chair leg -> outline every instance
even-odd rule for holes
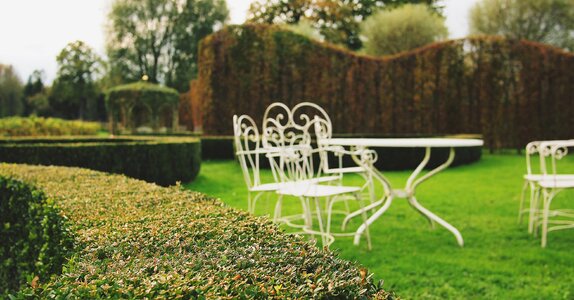
[[[320,205],[318,198],[315,198],[313,199],[315,203],[318,222],[320,235],[321,235],[322,245],[325,246],[327,245],[328,246],[327,244],[324,227],[323,226],[322,217],[322,213]]]
[[[359,195],[357,193],[356,197],[360,207],[360,209],[362,212],[361,216],[362,214],[363,223],[366,226],[365,233],[367,241],[368,251],[372,250],[372,246],[369,228],[367,221],[368,220],[367,211],[365,208]]]
[[[544,204],[543,211],[543,217],[541,239],[541,247],[544,248],[546,247],[547,243],[548,224],[550,205],[552,200],[555,194],[554,191],[549,192],[545,190],[544,189],[543,195],[544,193],[543,206]]]
[[[278,196],[274,212],[274,215],[273,220],[275,223],[278,222],[278,221],[281,216],[282,201],[283,195],[278,195]]]
[[[520,201],[518,215],[518,222],[519,224],[522,222],[522,218],[524,211],[524,205],[525,193],[529,183],[526,179],[525,181],[521,191]]]
[[[529,221],[528,232],[531,234],[535,233],[534,232],[536,219],[536,215],[538,211],[539,204],[541,191],[540,188],[536,188],[532,183],[530,186],[530,200],[529,217]]]

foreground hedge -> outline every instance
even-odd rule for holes
[[[0,139],[0,161],[6,162],[49,165],[75,166],[114,173],[118,173],[162,185],[174,184],[178,181],[187,182],[193,180],[199,171],[201,159],[201,146],[198,139],[190,138],[164,137],[165,138],[151,137],[91,138],[71,137],[69,138],[22,138]]]
[[[390,298],[372,279],[372,275],[358,265],[341,259],[331,252],[318,249],[301,237],[284,234],[267,219],[253,216],[247,213],[226,207],[219,201],[201,194],[183,190],[179,187],[164,188],[118,175],[110,175],[86,169],[4,164],[0,166],[0,176],[13,176],[27,182],[32,182],[54,198],[68,218],[76,237],[75,253],[63,268],[62,274],[35,288],[29,287],[20,292],[43,298],[150,298],[271,298]]]
[[[412,134],[437,135],[469,133],[483,134],[486,146],[492,148],[523,148],[527,142],[537,139],[567,139],[574,136],[573,116],[574,72],[574,54],[546,45],[525,41],[514,41],[496,37],[480,37],[442,42],[397,55],[379,58],[364,56],[313,41],[289,31],[276,27],[252,25],[227,27],[203,40],[200,48],[198,81],[191,102],[200,104],[204,133],[211,135],[228,135],[232,133],[231,119],[234,114],[248,114],[260,121],[265,109],[271,102],[282,101],[290,107],[301,101],[312,101],[324,107],[332,119],[335,133],[362,133],[392,135],[408,135]]]
[[[73,135],[95,135],[101,128],[100,124],[96,122],[89,122],[76,120],[72,121],[55,118],[31,117],[24,118],[22,117],[10,117],[6,118],[0,118],[0,136],[50,136]]]
[[[35,285],[48,280],[50,275],[59,273],[67,255],[72,248],[72,238],[65,219],[59,212],[52,199],[47,197],[40,191],[20,181],[0,176],[0,297],[7,292],[14,292],[26,284]]]

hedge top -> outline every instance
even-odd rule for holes
[[[53,297],[100,298],[187,298],[200,296],[207,298],[363,298],[385,299],[390,296],[372,281],[372,275],[355,264],[341,259],[332,252],[319,250],[301,237],[284,234],[267,219],[226,207],[219,200],[197,193],[183,190],[179,187],[164,188],[120,175],[110,175],[86,169],[5,164],[0,164],[0,176],[10,176],[34,184],[55,199],[69,220],[72,229],[76,234],[76,252],[64,267],[62,275],[51,279],[36,289],[29,287],[20,293],[31,293],[41,298]]]
[[[49,145],[56,145],[61,144],[72,145],[86,145],[103,144],[107,145],[114,144],[154,144],[177,143],[199,143],[201,139],[194,137],[170,136],[129,136],[75,136],[41,137],[0,137],[0,145],[36,145],[40,144]]]
[[[109,104],[124,102],[133,102],[144,103],[154,108],[157,108],[165,104],[176,106],[179,102],[179,93],[174,89],[156,84],[141,81],[114,87],[108,90],[106,99]]]

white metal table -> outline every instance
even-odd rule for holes
[[[409,177],[403,189],[393,189],[390,182],[371,165],[363,164],[363,167],[370,169],[385,185],[388,190],[386,194],[379,200],[364,208],[366,210],[371,210],[380,206],[380,207],[366,222],[359,227],[355,234],[354,241],[355,245],[359,244],[360,237],[367,227],[380,217],[390,206],[394,198],[406,198],[411,206],[428,219],[432,226],[436,222],[451,232],[456,238],[459,245],[463,246],[464,242],[461,234],[457,229],[421,205],[417,200],[415,196],[417,186],[421,183],[449,166],[453,161],[455,156],[455,152],[454,148],[463,147],[477,147],[483,145],[483,141],[478,139],[434,138],[335,138],[322,141],[325,145],[350,147],[356,150],[381,147],[402,148],[425,148],[425,154],[422,161]],[[432,148],[450,148],[449,156],[445,162],[422,176],[418,176],[430,160]],[[362,213],[362,211],[357,211],[347,216],[343,223],[343,227],[352,218]],[[361,160],[356,159],[358,163]]]

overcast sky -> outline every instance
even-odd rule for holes
[[[100,55],[104,56],[104,22],[112,0],[0,0],[0,64],[12,64],[21,78],[25,82],[34,69],[44,69],[48,83],[54,79],[57,67],[55,57],[68,43],[77,40],[82,40],[95,49]],[[467,16],[469,8],[478,0],[443,0],[445,7],[446,22],[449,29],[451,38],[465,37],[468,29]],[[231,23],[239,24],[243,23],[249,4],[252,0],[227,0],[231,15]]]

